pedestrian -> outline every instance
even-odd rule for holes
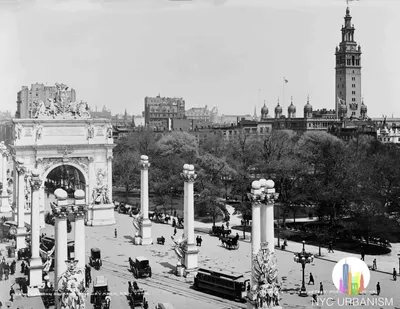
[[[328,251],[328,253],[332,253],[330,252],[334,253],[332,240],[329,244]]]
[[[0,281],[4,280],[3,279],[4,270],[2,266],[0,266]]]
[[[364,249],[362,249],[361,256],[361,260],[364,261],[365,259],[365,253]]]
[[[373,261],[372,270],[377,270],[377,264],[376,257]]]
[[[201,246],[202,242],[202,238],[203,237],[199,236],[199,246]]]
[[[196,246],[199,246],[199,236],[197,236],[196,239]]]
[[[0,309],[2,309],[2,307],[3,305],[1,301],[0,302]]]
[[[318,302],[317,299],[317,294],[314,293],[312,296],[312,301],[313,303],[317,303]]]
[[[229,229],[229,221],[227,221],[226,224],[226,228]]]
[[[315,284],[313,274],[310,272],[309,280],[308,285],[312,285],[310,284],[314,285]]]
[[[10,287],[10,293],[9,291],[10,297],[10,301],[13,301],[14,299],[15,289],[14,291],[13,286]]]
[[[11,276],[12,275],[14,275],[16,267],[16,263],[15,259],[14,259],[11,264],[10,269]]]
[[[4,270],[4,280],[8,280],[9,278],[9,264],[6,264],[6,266]]]
[[[8,247],[8,257],[11,258],[11,252],[12,254],[11,250],[11,247]]]
[[[117,238],[117,229],[115,229],[114,232],[115,238]]]
[[[177,217],[177,212],[178,211],[174,210],[174,217]]]
[[[284,238],[284,245],[285,247],[289,245],[287,245],[287,240],[288,239]]]
[[[380,283],[378,282],[376,286],[376,291],[377,289],[376,293],[379,297],[381,289],[380,287]]]
[[[320,295],[323,295],[324,293],[323,285],[321,281],[320,283]]]
[[[24,259],[21,263],[21,267],[20,272],[23,273],[25,272],[25,262]]]
[[[174,235],[173,235],[174,237],[177,233],[177,230],[175,226],[174,231]]]
[[[397,279],[397,273],[395,268],[393,268],[393,280],[396,281]]]

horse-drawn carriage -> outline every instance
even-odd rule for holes
[[[183,221],[184,223],[184,218],[181,218],[177,217],[177,221],[174,217],[172,223],[172,227],[180,229],[183,229],[184,228]]]
[[[29,247],[25,247],[27,248],[22,248],[18,250],[17,255],[17,260],[26,260],[31,258],[31,248]]]
[[[211,236],[226,237],[231,234],[231,230],[229,229],[225,229],[223,225],[219,226],[215,226],[215,225],[210,229],[209,233]]]
[[[93,291],[90,298],[90,303],[93,304],[93,308],[96,309],[109,309],[110,307],[111,298],[109,295],[107,278],[104,276],[97,276],[94,282],[93,287]]]
[[[134,259],[133,261],[130,257],[129,259],[129,263],[130,269],[133,274],[135,278],[146,277],[146,276],[151,277],[152,275],[152,270],[149,264],[149,260],[143,256],[139,256]]]
[[[168,224],[168,223],[171,219],[171,217],[169,215],[157,212],[153,212],[149,213],[149,219],[158,223]]]
[[[123,202],[121,202],[118,207],[118,213],[128,214],[130,211],[132,207],[132,206],[127,204]]]
[[[239,247],[239,236],[237,233],[235,237],[229,236],[228,237],[220,236],[219,239],[224,247],[230,250],[234,249],[238,249]]]
[[[161,236],[162,237],[158,237],[157,240],[157,244],[159,244],[164,245],[165,241],[165,237]]]
[[[129,303],[131,308],[134,308],[136,306],[142,306],[145,300],[144,295],[145,291],[144,290],[139,288],[136,282],[133,283],[133,287],[132,284],[129,280],[128,282],[128,297]]]
[[[98,248],[92,248],[91,251],[91,255],[89,258],[89,265],[93,267],[97,270],[99,270],[102,265],[101,256],[101,250]]]

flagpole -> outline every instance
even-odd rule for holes
[[[283,77],[283,82],[282,80],[283,84],[283,95],[282,99],[283,97],[282,102],[282,111],[284,111],[285,94],[285,86],[286,80],[285,82],[285,77]]]

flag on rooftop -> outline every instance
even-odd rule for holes
[[[288,81],[284,76],[284,79],[285,83],[288,83]]]

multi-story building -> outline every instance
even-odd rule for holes
[[[32,84],[30,89],[26,86],[22,86],[22,88],[17,94],[17,109],[15,117],[18,118],[32,118],[32,112],[34,108],[34,104],[42,101],[47,103],[47,99],[54,99],[57,93],[57,89],[56,86],[49,86],[42,84],[36,83]],[[67,102],[76,102],[76,93],[74,89],[71,88],[66,91],[67,97]]]
[[[335,57],[336,55],[336,65],[335,69],[336,73],[335,82],[336,117],[355,118],[365,118],[366,109],[363,105],[361,97],[361,47],[354,39],[354,26],[351,22],[350,9],[347,7],[344,19],[344,25],[341,30],[342,34],[342,40],[336,48]]]
[[[195,107],[185,111],[186,120],[187,119],[204,121],[208,121],[212,122],[215,121],[215,120],[218,115],[218,109],[215,107],[210,111],[207,106],[203,107]]]
[[[175,98],[163,97],[159,95],[156,97],[145,97],[145,109],[144,113],[145,119],[145,125],[149,127],[154,127],[158,128],[162,127],[166,130],[170,130],[171,119],[185,119],[185,101],[181,98],[173,97]]]

